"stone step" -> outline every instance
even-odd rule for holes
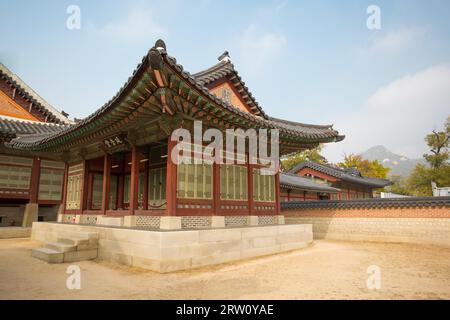
[[[49,242],[51,243],[46,243],[46,248],[51,249],[56,251],[65,253],[66,252],[76,251],[77,250],[77,246],[75,245],[63,242]]]
[[[87,239],[91,240],[96,239],[98,240],[99,236],[98,237],[98,232],[84,232],[70,231],[66,231],[68,232],[60,233],[58,235],[59,237],[66,238],[78,238]]]
[[[57,242],[76,246],[83,245],[89,245],[89,241],[90,242],[88,238],[76,237],[58,237],[57,240]]]
[[[86,260],[91,260],[97,258],[98,250],[96,249],[92,250],[88,250],[76,251],[68,252],[64,253],[63,261],[66,262],[76,262]]]
[[[38,259],[45,261],[49,263],[62,263],[64,259],[64,253],[51,249],[47,248],[43,247],[45,248],[38,248],[32,249],[32,256]]]

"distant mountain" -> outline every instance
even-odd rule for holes
[[[404,156],[399,155],[394,153],[390,151],[384,146],[378,145],[371,148],[360,154],[362,157],[368,160],[377,160],[385,166],[390,168],[389,176],[396,175],[407,177],[414,168],[419,163],[425,164],[425,160],[421,159],[410,159]]]

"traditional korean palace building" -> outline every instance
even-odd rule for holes
[[[172,57],[168,55],[163,41],[158,40],[114,97],[85,119],[73,122],[42,99],[22,81],[3,66],[0,71],[0,137],[2,141],[0,151],[0,197],[2,206],[25,205],[25,223],[36,219],[47,206],[60,207],[59,211],[65,222],[95,223],[99,217],[141,217],[134,223],[149,224],[162,217],[190,217],[181,222],[188,227],[205,227],[215,215],[229,217],[227,225],[239,224],[240,217],[257,216],[270,218],[280,214],[280,174],[261,175],[261,165],[248,163],[240,164],[175,164],[172,160],[172,151],[177,142],[170,139],[174,129],[183,128],[193,131],[193,120],[201,120],[205,128],[216,128],[223,132],[227,129],[279,129],[280,156],[316,146],[320,143],[336,142],[345,138],[329,125],[312,125],[277,119],[266,114],[235,69],[227,52],[219,58],[219,63],[199,73],[190,74]],[[353,181],[305,165],[294,172],[303,175],[317,172],[317,177],[328,178],[350,195],[354,189],[349,186],[358,186],[361,194],[369,194],[372,187],[381,187],[380,181],[354,176]],[[333,187],[322,186],[333,195],[338,191]]]
[[[306,161],[297,165],[289,171],[289,174],[309,179],[312,183],[320,184],[324,187],[334,189],[334,192],[322,190],[322,196],[305,192],[302,196],[297,193],[294,197],[290,196],[290,201],[295,200],[318,200],[322,199],[341,200],[347,200],[365,198],[373,198],[374,190],[379,189],[392,184],[391,180],[365,177],[355,168],[351,168],[343,169],[310,161]],[[282,194],[286,195],[288,189],[284,188],[285,190],[282,189]]]

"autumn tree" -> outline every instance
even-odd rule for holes
[[[324,146],[320,145],[318,147],[298,152],[290,155],[284,159],[281,159],[281,163],[284,171],[288,171],[295,167],[296,165],[300,163],[308,160],[323,164],[324,164],[328,161],[320,154]]]
[[[360,173],[364,176],[383,179],[386,178],[391,168],[384,167],[378,160],[369,160],[365,159],[360,155],[353,154],[349,154],[344,156],[344,161],[337,164],[340,168],[349,168],[356,167]]]

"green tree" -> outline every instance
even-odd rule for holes
[[[446,120],[446,122],[442,131],[433,130],[432,133],[426,136],[425,140],[430,149],[430,153],[423,155],[429,166],[418,164],[407,179],[407,189],[415,196],[432,196],[431,181],[436,182],[438,186],[450,186],[450,170],[449,155],[450,133],[450,115]]]
[[[386,187],[386,190],[393,193],[403,195],[411,195],[411,192],[408,187],[407,180],[401,176],[397,175],[392,175],[394,176],[389,177],[393,184],[390,186]]]
[[[345,155],[344,161],[337,164],[340,168],[347,168],[356,167],[360,172],[363,176],[382,179],[386,178],[391,168],[384,167],[378,160],[369,160],[365,159],[360,155],[352,154],[348,154],[350,155]]]
[[[290,155],[284,159],[281,159],[281,163],[284,171],[288,171],[295,167],[298,164],[307,160],[313,161],[319,163],[324,164],[328,161],[320,154],[324,146],[320,145],[318,147],[298,152]]]
[[[429,134],[424,138],[430,148],[431,154],[425,154],[423,155],[425,159],[430,165],[433,168],[438,169],[443,166],[446,165],[449,159],[449,150],[448,150],[450,143],[450,115],[446,120],[443,131],[436,132],[434,129],[431,134]]]

